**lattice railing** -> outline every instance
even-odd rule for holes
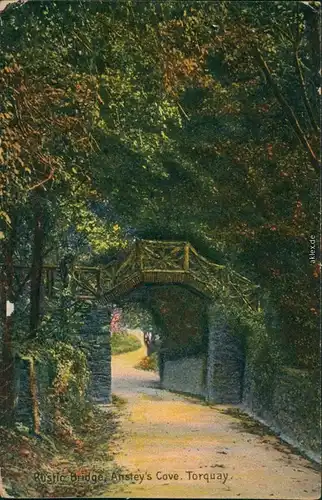
[[[247,279],[225,266],[217,264],[203,257],[188,242],[173,242],[141,240],[134,243],[123,260],[111,263],[101,267],[93,267],[75,266],[68,270],[68,276],[62,276],[61,272],[57,266],[44,266],[43,273],[45,291],[49,296],[54,295],[61,286],[69,280],[74,294],[82,299],[96,299],[108,302],[128,292],[141,283],[181,283],[192,287],[205,295],[239,300],[252,308],[257,308],[257,287]],[[16,266],[16,270],[20,271],[21,279],[28,279],[28,269],[24,266]]]
[[[143,240],[136,243],[137,252],[141,260],[141,269],[148,270],[161,270],[172,271],[184,270],[185,254],[185,243],[179,242],[164,242]]]

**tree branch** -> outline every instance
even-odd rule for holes
[[[18,283],[18,288],[14,295],[13,301],[16,302],[20,296],[31,277],[31,270],[29,270],[25,278],[22,282]],[[47,255],[51,254],[50,253],[54,248],[55,247],[50,247],[43,253],[42,258],[43,260]]]
[[[29,191],[33,190],[37,188],[47,182],[52,179],[53,176],[55,171],[55,167],[53,168],[52,168],[47,178],[44,179],[44,180],[29,188]]]
[[[318,125],[315,120],[311,106],[306,91],[304,78],[298,53],[298,49],[295,52],[295,67],[298,77],[302,93],[302,98],[313,129],[316,133],[320,131],[320,129]]]
[[[272,76],[271,72],[267,64],[259,50],[255,45],[254,48],[254,55],[257,62],[259,66],[262,70],[272,90],[274,95],[284,111],[288,121],[304,148],[308,154],[312,165],[317,173],[321,172],[318,160],[309,142],[296,117],[292,109],[287,102],[281,92],[278,86],[274,80]]]

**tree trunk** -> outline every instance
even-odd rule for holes
[[[7,301],[13,301],[13,278],[14,274],[13,263],[13,258],[16,232],[15,221],[11,220],[12,228],[8,234],[7,239],[2,243],[3,253],[4,257],[0,272],[0,316],[1,350],[0,359],[1,363],[0,378],[0,412],[1,422],[6,425],[12,425],[14,418],[15,384],[14,357],[12,345],[13,324],[12,317],[7,317]]]
[[[31,338],[34,338],[38,329],[40,320],[40,309],[41,287],[43,260],[44,238],[45,237],[44,230],[44,214],[40,203],[40,197],[35,196],[33,200],[34,220],[34,233],[32,255],[31,278],[30,301],[30,334]]]
[[[36,337],[40,322],[41,292],[41,288],[43,261],[44,237],[45,239],[44,226],[44,218],[45,216],[41,202],[41,198],[36,191],[32,199],[34,218],[34,229],[32,255],[31,276],[30,301],[30,335],[31,339]],[[33,359],[31,359],[29,366],[29,375],[30,393],[32,408],[33,431],[38,435],[40,424],[39,411],[37,395],[37,382],[35,368]]]

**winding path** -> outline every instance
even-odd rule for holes
[[[230,407],[226,405],[207,406],[197,399],[174,394],[158,388],[158,378],[156,374],[135,369],[134,365],[147,353],[144,345],[137,351],[113,357],[112,365],[113,383],[113,393],[127,400],[127,404],[122,420],[122,428],[124,435],[117,457],[118,464],[133,476],[115,478],[116,485],[107,494],[110,498],[117,497],[148,498],[239,498],[314,499],[320,497],[320,474],[309,461],[293,453],[289,446],[280,443],[278,439],[270,435],[260,436],[238,429],[239,419],[224,413]],[[143,335],[136,331],[141,340]]]

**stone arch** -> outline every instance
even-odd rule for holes
[[[242,302],[248,307],[257,308],[257,288],[250,281],[224,266],[210,261],[202,256],[187,242],[175,242],[142,240],[137,242],[117,259],[109,264],[100,268],[75,268],[73,274],[76,294],[82,292],[82,299],[90,296],[100,303],[100,308],[108,311],[110,304],[121,302],[134,294],[140,294],[142,289],[157,287],[171,290],[180,289],[182,293],[194,293],[194,302],[199,301],[204,305],[205,331],[209,337],[203,339],[206,346],[206,373],[204,379],[203,395],[210,401],[223,402],[238,402],[241,396],[243,355],[237,339],[233,337],[227,325],[214,320],[215,303],[228,295],[230,300]],[[176,350],[176,342],[180,344],[184,338],[174,340],[174,331],[167,338],[168,354]],[[154,311],[155,316],[160,315],[158,307],[150,302],[150,306]],[[94,356],[93,366],[95,371],[101,362],[95,361]],[[168,357],[164,363],[173,361]],[[164,327],[164,336],[169,328]],[[185,362],[181,358],[183,371]],[[182,316],[179,322],[184,323]],[[104,353],[108,356],[107,347]],[[101,356],[102,350],[96,354]],[[99,372],[96,377],[101,378]],[[192,355],[188,351],[187,356]]]

